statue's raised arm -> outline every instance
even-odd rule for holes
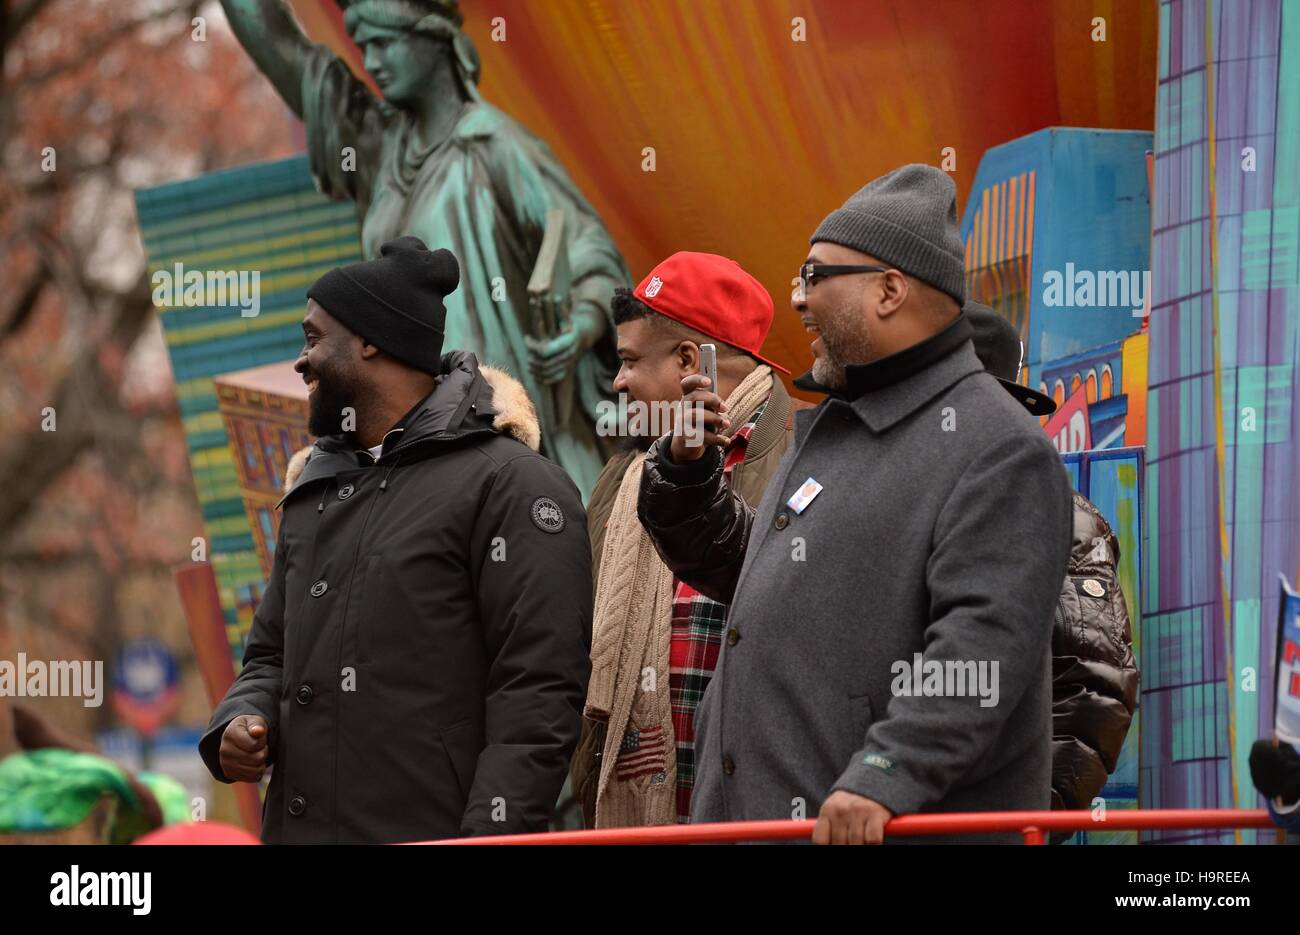
[[[222,6],[237,38],[261,71],[266,75],[293,112],[301,117],[303,112],[302,78],[306,55],[311,45],[283,0],[221,0]]]

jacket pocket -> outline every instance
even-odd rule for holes
[[[1119,626],[1114,604],[1118,598],[1113,578],[1102,575],[1070,575],[1069,585],[1062,597],[1071,640],[1070,646],[1077,654],[1087,658],[1116,664],[1125,654],[1125,643],[1118,634]]]

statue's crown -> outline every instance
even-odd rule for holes
[[[345,13],[350,7],[370,3],[381,2],[390,2],[413,10],[422,14],[438,14],[450,20],[458,27],[463,24],[463,16],[459,8],[458,0],[333,0],[339,9]]]

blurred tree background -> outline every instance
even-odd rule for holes
[[[232,37],[217,4],[195,0],[0,0],[0,426],[0,658],[104,660],[107,683],[120,641],[151,634],[164,640],[180,662],[183,703],[177,720],[189,724],[205,723],[208,708],[170,571],[191,558],[192,538],[203,534],[169,365],[136,223],[133,190],[300,150],[300,131],[275,93]],[[114,723],[107,687],[102,708],[86,709],[79,699],[43,699],[32,705],[83,736]]]

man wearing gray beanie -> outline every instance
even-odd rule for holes
[[[813,339],[814,365],[794,385],[827,396],[818,407],[795,414],[794,442],[755,509],[724,487],[719,450],[732,428],[719,398],[695,375],[682,380],[683,396],[704,408],[705,444],[692,448],[685,432],[656,443],[645,463],[638,513],[670,570],[693,587],[730,607],[720,659],[696,718],[697,775],[690,820],[700,822],[817,817],[814,842],[879,844],[891,816],[910,813],[1048,809],[1050,803],[1051,621],[1071,545],[1070,485],[1056,452],[1034,418],[981,366],[965,316],[963,255],[952,179],[934,167],[908,164],[866,185],[817,226],[791,302]],[[966,835],[948,840],[1019,840],[1019,835]]]
[[[578,490],[563,470],[539,454],[539,420],[521,383],[465,351],[442,349],[443,299],[459,285],[457,258],[409,236],[383,244],[380,257],[329,271],[308,289],[303,348],[294,366],[308,385],[309,427],[318,440],[289,463],[271,579],[261,597],[238,676],[217,708],[198,749],[217,780],[257,782],[272,767],[261,834],[267,843],[388,843],[546,829],[578,737],[590,666],[591,575],[586,520]]]
[[[964,250],[958,233],[955,186],[948,174],[928,165],[907,165],[867,184],[823,220],[812,236],[812,249],[800,272],[794,307],[816,339],[811,343],[815,359],[812,375],[823,386],[842,391],[855,371],[846,371],[846,367],[876,360],[913,346],[955,322],[965,299]],[[958,327],[951,340],[970,334],[965,325]],[[818,294],[813,287],[827,281]]]

